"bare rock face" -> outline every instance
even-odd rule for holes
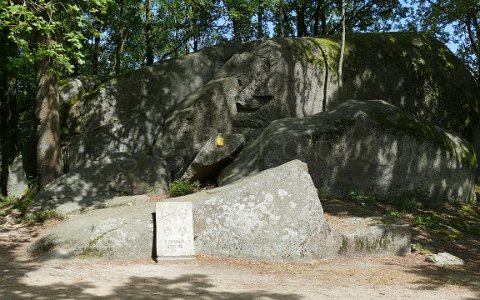
[[[222,146],[217,145],[217,136],[212,136],[202,148],[193,161],[184,173],[181,178],[193,181],[198,180],[202,181],[210,179],[216,179],[219,172],[235,158],[242,149],[245,143],[245,140],[242,134],[222,134],[223,144]]]
[[[335,109],[304,118],[288,118],[272,122],[256,141],[246,147],[233,163],[223,170],[218,180],[219,184],[226,184],[266,169],[280,165],[292,159],[299,159],[307,163],[311,175],[321,197],[342,197],[353,191],[359,191],[373,193],[386,200],[393,201],[414,195],[431,203],[447,201],[471,202],[475,200],[474,186],[477,161],[472,146],[460,138],[435,126],[421,120],[384,101],[378,100],[364,102],[351,100],[340,105]]]
[[[169,175],[166,171],[166,165],[164,160],[150,156],[139,154],[116,153],[70,171],[49,184],[37,195],[31,209],[55,209],[64,214],[76,213],[82,210],[102,205],[106,200],[119,196],[144,194],[151,192],[162,192],[166,190],[170,181]]]
[[[332,232],[324,217],[322,207],[305,164],[299,161],[293,161],[284,165],[258,174],[229,186],[177,198],[174,201],[190,201],[193,205],[195,244],[195,252],[204,254],[272,260],[300,260],[320,258],[335,253],[340,246],[338,237]],[[101,209],[77,216],[73,216],[34,244],[32,251],[51,250],[46,255],[57,257],[86,256],[92,255],[107,258],[138,257],[148,257],[152,256],[154,203],[147,204]]]
[[[217,132],[241,134],[245,137],[245,146],[251,145],[271,122],[288,117],[306,117],[332,109],[349,99],[367,100],[382,99],[414,115],[468,139],[477,140],[473,124],[479,124],[479,110],[480,92],[475,81],[466,69],[447,48],[435,39],[422,34],[388,33],[382,34],[354,34],[349,37],[345,55],[343,89],[338,89],[336,70],[339,47],[339,37],[323,38],[271,39],[244,43],[233,43],[213,47],[176,59],[168,60],[101,82],[83,79],[67,81],[62,91],[65,112],[62,116],[63,124],[67,170],[74,170],[87,167],[94,162],[118,152],[150,156],[165,161],[165,173],[173,177],[187,169],[210,137]],[[422,189],[447,195],[446,187],[437,188],[440,176],[435,177],[435,187],[425,181]],[[345,185],[350,174],[334,173],[333,178],[345,175]],[[413,183],[405,188],[410,191],[419,187]],[[356,136],[349,136],[347,143],[355,143]],[[357,167],[365,169],[368,163],[364,162]],[[462,195],[470,193],[464,185]],[[456,191],[447,198],[457,198]],[[450,178],[440,185],[449,185]],[[463,200],[468,196],[457,196]],[[387,183],[380,190],[386,190]]]
[[[387,225],[377,218],[343,218],[336,220],[332,226],[326,221],[322,206],[305,163],[295,160],[277,167],[267,170],[224,187],[172,199],[176,202],[192,202],[195,253],[219,256],[234,257],[275,261],[298,261],[340,256],[363,255],[404,255],[409,253],[410,245],[410,233],[407,225]],[[155,248],[155,213],[154,203],[126,197],[120,202],[131,201],[135,205],[113,207],[89,211],[80,215],[74,215],[36,241],[30,250],[41,255],[45,258],[69,258],[74,257],[107,259],[156,257]]]
[[[170,173],[177,174],[188,166],[212,134],[218,132],[244,134],[247,146],[274,120],[289,117],[304,117],[328,110],[349,99],[367,100],[382,99],[408,112],[425,119],[442,128],[455,132],[470,140],[474,132],[472,125],[479,123],[479,110],[480,93],[473,77],[446,47],[435,39],[422,34],[389,33],[385,34],[354,34],[349,36],[345,57],[343,89],[338,91],[336,72],[339,38],[271,39],[240,44],[234,43],[209,48],[181,58],[161,62],[112,79],[96,86],[95,90],[80,98],[69,110],[68,129],[72,133],[69,145],[72,168],[107,154],[116,152],[144,153],[166,159]]]
[[[7,188],[8,196],[16,198],[19,198],[23,196],[28,187],[28,182],[26,174],[24,170],[23,163],[22,155],[21,154],[17,156],[9,167],[9,174]]]

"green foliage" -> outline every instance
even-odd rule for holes
[[[427,230],[434,230],[439,229],[440,225],[441,218],[439,218],[436,214],[432,213],[428,213],[428,214],[417,216],[415,217],[415,221],[414,221],[416,226],[419,226]]]
[[[33,201],[35,197],[37,189],[35,185],[31,185],[26,191],[22,198],[16,200],[13,204],[13,209],[19,209],[23,216],[26,212],[28,208]]]
[[[480,80],[480,53],[479,49],[480,43],[480,2],[477,0],[452,0],[434,1],[412,0],[411,2],[416,6],[410,18],[415,30],[420,30],[434,34],[446,43],[452,43],[456,45],[458,55],[470,69],[473,74]]]
[[[65,219],[65,215],[55,210],[46,210],[42,211],[36,211],[29,215],[25,218],[25,222],[30,225],[47,223],[54,220],[63,220]]]
[[[417,209],[419,205],[418,204],[417,200],[414,198],[407,198],[400,201],[400,209],[403,211],[413,211]]]
[[[174,181],[169,185],[168,192],[171,197],[176,197],[185,195],[190,194],[194,192],[199,189],[200,185],[200,183],[198,180],[193,182],[186,180],[180,179],[178,179]]]
[[[11,203],[15,200],[9,197],[0,196],[0,209],[7,205],[11,204]]]
[[[427,255],[431,254],[431,251],[427,249],[424,249],[420,243],[415,243],[411,244],[411,251],[413,252],[417,252],[422,255]]]
[[[392,220],[396,220],[394,221],[400,220],[402,216],[400,212],[394,210],[390,210],[385,213],[385,215],[386,217]]]
[[[372,193],[358,192],[353,192],[353,191],[348,194],[348,198],[352,201],[358,203],[362,205],[370,204],[371,203],[375,203],[377,200],[376,196]]]

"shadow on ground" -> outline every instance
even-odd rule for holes
[[[132,276],[123,284],[115,288],[105,296],[99,296],[88,291],[99,287],[87,282],[82,282],[71,284],[61,283],[62,278],[56,278],[59,282],[47,285],[35,286],[30,285],[25,282],[31,272],[38,270],[43,265],[31,260],[23,260],[19,258],[19,253],[24,250],[24,246],[39,236],[39,232],[33,227],[23,227],[16,229],[0,229],[0,299],[15,299],[125,299],[235,299],[273,299],[277,300],[288,299],[298,299],[302,297],[296,294],[274,293],[258,290],[246,292],[240,292],[218,291],[208,276],[201,274],[188,274],[179,276],[173,279],[169,279],[161,277],[144,277]]]
[[[473,205],[461,205],[453,206],[449,205],[432,207],[419,207],[412,210],[405,211],[398,205],[375,202],[366,203],[335,199],[321,199],[325,213],[338,217],[352,216],[357,217],[367,217],[374,216],[383,217],[388,222],[386,215],[389,211],[396,211],[402,214],[402,221],[411,224],[412,243],[420,243],[423,248],[434,253],[447,252],[464,260],[466,265],[443,267],[432,264],[422,264],[410,266],[404,271],[422,279],[413,282],[419,290],[435,290],[450,285],[466,287],[475,292],[480,300],[480,237],[478,229],[480,222],[480,208]],[[415,217],[433,215],[438,216],[439,224],[434,228],[426,228],[415,225]],[[456,233],[456,238],[451,234]]]

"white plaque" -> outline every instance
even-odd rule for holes
[[[188,258],[193,258],[194,254],[194,240],[193,225],[192,202],[156,202],[156,225],[157,229],[156,242],[157,260],[167,259]]]

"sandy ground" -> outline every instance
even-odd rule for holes
[[[297,264],[269,263],[199,256],[194,260],[177,262],[173,261],[156,263],[148,259],[137,261],[93,261],[79,260],[38,262],[30,257],[26,250],[30,242],[38,236],[46,227],[27,227],[20,225],[4,225],[0,230],[0,299],[7,299],[414,299],[480,299],[480,277],[477,266],[468,265],[454,268],[440,268],[425,262],[422,255],[411,255],[407,257],[380,257],[336,259]]]

